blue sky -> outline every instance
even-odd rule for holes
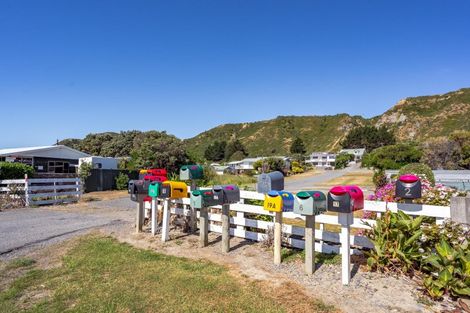
[[[130,130],[164,130],[184,139],[223,123],[253,121],[273,118],[279,115],[325,115],[345,112],[369,117],[381,114],[403,97],[441,93],[470,86],[470,1],[234,1],[139,1],[69,0],[46,1],[0,0],[0,148],[50,144],[67,137],[80,138],[91,132]]]

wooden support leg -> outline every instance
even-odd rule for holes
[[[208,244],[208,208],[204,207],[200,209],[200,221],[199,230],[200,234],[199,239],[199,247],[206,247]]]
[[[222,206],[222,252],[224,253],[228,253],[230,249],[230,215],[229,213],[230,209],[230,205],[226,204]]]
[[[138,233],[142,231],[143,220],[144,208],[143,197],[139,196],[138,197],[138,201],[136,204],[136,233]]]
[[[310,275],[314,273],[315,269],[315,216],[306,216],[305,239],[305,268],[306,274]]]
[[[275,212],[274,223],[274,264],[281,264],[281,244],[282,238],[281,240],[282,232],[282,212]]]
[[[169,230],[170,210],[169,205],[170,207],[170,201],[169,199],[165,199],[164,203],[163,212],[163,216],[162,235],[162,242],[165,242],[169,240]]]

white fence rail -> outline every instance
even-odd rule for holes
[[[231,216],[230,221],[230,235],[256,241],[263,241],[267,236],[266,231],[274,226],[274,222],[255,219],[253,215],[274,216],[271,212],[265,211],[262,206],[256,205],[244,204],[245,200],[264,200],[264,194],[248,191],[241,191],[241,202],[230,205]],[[412,216],[426,216],[435,217],[437,223],[450,216],[450,207],[426,205],[389,203],[376,201],[365,201],[364,211],[376,212],[379,214],[388,210],[395,211],[400,210]],[[340,253],[340,241],[338,215],[321,214],[315,217],[315,221],[318,227],[315,233],[316,242],[315,251],[326,253]],[[375,220],[369,219],[354,218],[354,222],[351,226],[353,235],[350,236],[351,253],[358,254],[362,248],[373,248],[372,244],[367,237],[360,234],[359,230],[365,230],[371,228],[365,224],[375,225]],[[282,228],[284,237],[283,244],[295,248],[304,249],[305,244],[304,239],[305,227],[292,225],[285,220]],[[171,210],[172,214],[190,215],[189,198],[174,201]],[[209,231],[222,233],[221,218],[221,213],[209,213]],[[287,212],[282,214],[284,219],[303,221],[305,217],[291,212]],[[221,209],[219,205],[212,208]]]
[[[21,197],[23,199],[26,206],[31,206],[51,204],[58,204],[74,202],[78,201],[82,194],[81,182],[79,178],[26,178],[28,179],[4,180],[0,180],[0,193],[6,194],[15,198]]]

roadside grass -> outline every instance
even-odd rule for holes
[[[100,201],[105,200],[111,200],[120,198],[128,196],[127,191],[128,190],[114,190],[112,191],[101,191],[86,193],[82,196],[80,200],[84,202]]]
[[[0,312],[62,312],[66,311],[81,312],[293,312],[293,308],[298,311],[319,312],[337,312],[334,308],[304,295],[299,297],[299,290],[292,290],[291,296],[281,302],[275,295],[283,290],[274,291],[265,284],[236,278],[230,275],[227,268],[205,260],[193,260],[165,255],[146,250],[141,250],[108,237],[88,236],[83,238],[64,256],[61,267],[46,269],[33,268],[34,263],[30,261],[14,261],[11,266],[30,266],[30,268],[8,285],[0,294]]]
[[[19,258],[10,262],[6,265],[5,270],[15,269],[23,267],[28,267],[36,263],[37,262],[33,259],[29,258]]]
[[[221,175],[217,175],[212,179],[211,180],[209,185],[216,185],[235,184],[239,186],[241,190],[245,187],[254,188],[254,184],[258,181],[255,177],[246,175],[238,175],[225,174]]]
[[[357,185],[361,187],[368,188],[375,188],[372,179],[373,175],[373,171],[361,171],[355,172],[347,173],[341,177],[335,178],[324,183],[317,185],[320,187],[332,187],[338,185]]]

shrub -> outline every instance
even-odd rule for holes
[[[25,164],[19,163],[4,162],[0,162],[0,180],[7,179],[23,179],[25,175],[32,176],[34,173],[34,168],[31,166]]]
[[[304,172],[305,171],[303,167],[301,166],[300,162],[296,161],[292,161],[291,166],[291,172],[294,174],[299,174]]]
[[[380,188],[386,185],[387,183],[387,177],[384,170],[383,169],[379,169],[374,171],[373,180],[373,182],[376,188]]]
[[[354,158],[355,157],[351,154],[343,152],[337,155],[335,161],[335,169],[341,169],[346,167]]]
[[[420,163],[412,163],[404,166],[400,168],[399,173],[399,175],[407,174],[409,173],[414,174],[418,176],[422,179],[424,179],[428,181],[433,185],[435,184],[435,178],[431,168],[428,166],[424,164]]]
[[[362,165],[365,167],[371,167],[379,169],[399,169],[403,166],[410,163],[415,163],[420,161],[422,154],[417,145],[413,143],[400,143],[402,144],[391,145],[378,148],[367,154],[363,158]]]
[[[128,187],[129,178],[127,174],[121,172],[115,179],[116,185],[116,189],[119,190],[126,190]]]

